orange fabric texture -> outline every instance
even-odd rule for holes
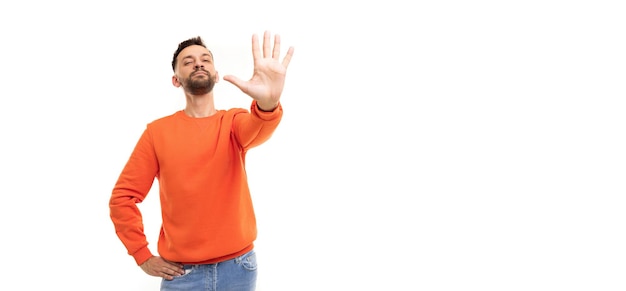
[[[257,235],[256,222],[245,169],[245,157],[248,150],[263,143],[269,139],[279,124],[283,113],[281,104],[272,112],[259,111],[254,100],[249,111],[239,108],[219,111],[210,117],[194,118],[187,116],[182,110],[149,123],[134,148],[113,189],[109,204],[111,218],[117,235],[135,261],[139,265],[152,256],[144,231],[142,217],[137,204],[144,201],[156,178],[159,187],[162,221],[157,247],[160,256],[167,260],[189,264],[212,263],[233,258],[251,250]]]

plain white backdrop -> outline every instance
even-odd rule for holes
[[[184,107],[183,92],[171,85],[171,57],[179,41],[201,35],[214,52],[218,72],[248,78],[252,74],[251,35],[268,30],[283,36],[283,56],[288,46],[296,47],[282,100],[285,112],[283,121],[270,141],[248,153],[248,170],[258,222],[259,291],[296,290],[620,290],[626,289],[625,179],[626,169],[625,138],[626,12],[619,1],[332,1],[299,2],[275,0],[267,1],[13,1],[0,4],[1,45],[0,128],[1,248],[3,280],[15,290],[158,290],[159,279],[142,273],[116,236],[108,215],[108,196],[145,124]],[[151,247],[155,248],[159,222],[157,185],[141,206]],[[218,108],[249,107],[250,99],[222,79],[215,88]]]

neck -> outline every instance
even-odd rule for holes
[[[216,113],[213,96],[212,92],[204,95],[196,95],[186,94],[186,106],[184,111],[188,116],[196,118],[209,117]]]

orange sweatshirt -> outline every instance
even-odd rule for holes
[[[142,216],[136,204],[144,201],[156,178],[159,187],[162,221],[157,247],[160,256],[171,261],[189,264],[213,263],[233,258],[251,250],[257,235],[256,220],[247,181],[245,166],[246,151],[268,140],[280,122],[283,113],[281,104],[272,112],[259,111],[254,100],[249,111],[239,108],[219,111],[210,117],[202,118],[190,118],[182,110],[149,123],[141,136],[115,185],[109,202],[110,214],[117,235],[139,266],[152,256],[143,228]]]

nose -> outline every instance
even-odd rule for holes
[[[193,67],[197,70],[201,68],[204,68],[204,65],[200,63],[198,63]]]

